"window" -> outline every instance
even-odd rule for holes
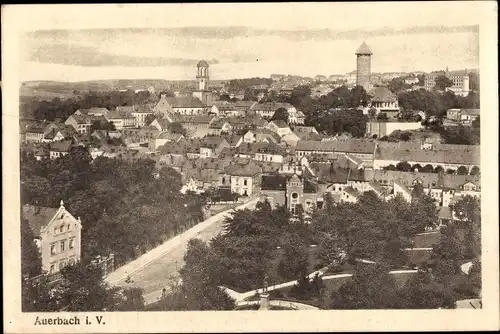
[[[59,232],[62,233],[64,229],[64,225],[61,225],[59,229]]]
[[[54,273],[55,268],[55,264],[51,264],[49,273]]]
[[[60,261],[59,264],[59,270],[63,269],[65,265],[65,260],[64,259]]]
[[[70,230],[70,226],[72,225],[68,224],[67,227],[68,232]]]
[[[247,180],[245,178],[244,182],[244,186],[247,186]]]
[[[298,198],[298,194],[296,193],[292,193],[292,197],[293,199],[297,199]]]
[[[64,240],[60,242],[60,248],[61,252],[65,251],[65,240]]]
[[[57,227],[54,227],[54,234],[57,234]]]
[[[69,249],[73,249],[74,247],[74,238],[73,238],[69,240]]]
[[[51,244],[50,250],[51,254],[51,255],[55,255],[56,253],[55,246],[56,248],[55,244]]]

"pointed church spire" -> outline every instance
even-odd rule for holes
[[[62,199],[60,202],[60,207],[64,208],[64,203]]]

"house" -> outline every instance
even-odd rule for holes
[[[295,148],[297,144],[301,139],[295,132],[290,132],[292,133],[287,134],[282,137],[281,138],[281,142],[285,142],[288,146]]]
[[[246,143],[254,143],[256,141],[255,134],[253,131],[247,131],[243,136],[243,142]]]
[[[60,141],[58,142],[54,142],[50,143],[49,154],[50,152],[50,159],[53,159],[68,155],[72,146],[72,142],[70,141]]]
[[[79,115],[83,116],[87,115],[88,116],[101,117],[107,118],[109,111],[107,108],[95,107],[93,107],[89,109],[79,109],[73,114],[75,115]]]
[[[273,143],[269,143],[264,146],[257,147],[254,156],[254,160],[261,161],[265,161],[283,163],[284,158],[287,154],[284,148]]]
[[[370,103],[370,107],[377,109],[377,114],[381,113],[385,113],[389,119],[395,119],[399,113],[400,109],[399,110],[398,100],[395,94],[394,94],[386,87],[374,87],[369,93],[372,97]]]
[[[475,120],[480,116],[480,109],[461,109],[460,112],[460,121],[463,123],[470,123]]]
[[[286,109],[289,114],[293,114],[293,119],[296,120],[296,116],[297,111],[295,107],[289,103],[268,102],[264,103],[260,103],[253,105],[251,110],[262,117],[270,120],[278,109],[282,108]]]
[[[148,116],[154,115],[154,111],[152,106],[147,104],[145,105],[134,105],[132,110],[130,114],[131,114],[131,116],[135,118],[135,121],[134,126],[137,127],[142,127],[150,124],[146,124],[146,120]]]
[[[75,112],[74,114],[69,116],[66,120],[64,124],[72,126],[76,131],[80,133],[85,134],[89,131],[92,123],[93,118],[91,116],[83,114],[78,114]]]
[[[107,117],[108,121],[114,124],[116,130],[120,130],[126,128],[130,128],[134,127],[136,123],[136,119],[130,114],[128,110],[134,107],[117,107],[115,111],[109,112]]]
[[[199,194],[204,192],[211,188],[218,186],[220,177],[218,170],[212,169],[204,169],[195,168],[184,171],[183,174],[184,184],[181,190],[181,192],[191,191]]]
[[[82,227],[80,218],[77,219],[70,213],[66,209],[62,200],[59,208],[53,208],[41,207],[33,205],[24,205],[22,208],[22,215],[24,219],[27,219],[35,237],[35,241],[40,252],[42,263],[42,270],[47,273],[52,274],[59,272],[64,266],[78,262],[81,257],[81,231]]]
[[[159,119],[154,119],[150,125],[151,126],[153,126],[159,130],[160,132],[164,132],[168,130],[168,128],[171,123],[171,121],[167,118],[161,118]]]
[[[244,142],[243,140],[243,136],[237,135],[232,135],[224,137],[229,144],[231,148],[235,148],[242,144]]]
[[[204,114],[207,110],[205,105],[196,97],[189,96],[175,97],[168,97],[167,98],[165,94],[161,94],[160,99],[156,105],[153,109],[154,112],[163,116],[171,114],[187,115],[191,116]]]
[[[265,128],[277,134],[280,138],[287,134],[291,133],[292,131],[286,122],[282,120],[273,120],[275,121],[270,121],[266,126]]]
[[[237,110],[239,115],[244,115],[248,114],[249,111],[252,110],[253,106],[257,104],[257,102],[255,101],[249,101],[244,100],[240,101],[237,101],[233,103],[232,102],[233,107]]]
[[[394,180],[393,183],[393,195],[396,196],[402,196],[403,199],[409,203],[411,202],[412,196],[411,191],[404,183],[399,180]]]
[[[255,132],[255,142],[262,143],[273,143],[275,144],[280,143],[280,138],[278,134],[270,130],[266,129],[256,129]]]
[[[460,119],[461,109],[455,108],[451,109],[448,109],[446,113],[446,117],[448,120],[459,121]]]
[[[346,139],[344,140],[318,141],[304,140],[300,140],[297,144],[295,151],[297,157],[307,156],[316,153],[322,154],[337,153],[349,154],[362,160],[368,166],[372,166],[375,150],[377,144],[375,141],[358,139]]]
[[[209,127],[214,119],[214,116],[202,115],[196,116],[176,115],[172,115],[172,121],[175,122],[180,123],[186,131],[186,138],[202,138],[208,135]]]
[[[348,186],[342,191],[341,198],[340,197],[341,202],[352,203],[356,203],[361,195],[361,193],[355,189],[349,186]]]
[[[225,148],[230,148],[230,145],[224,138],[215,136],[213,137],[207,137],[203,139],[200,148],[200,158],[206,158],[217,157],[221,151]]]
[[[97,129],[92,132],[91,137],[96,139],[100,141],[105,140],[108,136],[107,131],[105,130],[99,130]]]
[[[236,108],[233,104],[226,101],[214,101],[210,111],[217,116],[231,117],[242,116],[245,114]]]
[[[41,127],[29,126],[26,128],[25,135],[25,142],[28,143],[33,142],[37,143],[42,142],[42,140],[44,136],[44,129]]]
[[[55,128],[50,131],[45,133],[44,138],[43,136],[42,142],[47,143],[59,141],[63,140],[65,137],[61,131]]]
[[[156,138],[154,138],[150,147],[151,151],[157,151],[159,147],[164,145],[168,142],[171,142],[176,143],[185,138],[182,134],[177,134],[165,132],[163,132],[158,134]]]
[[[260,188],[261,176],[261,168],[257,165],[251,162],[244,165],[238,164],[233,164],[224,169],[222,178],[229,177],[232,192],[240,194],[242,196],[250,196],[254,194],[259,192]]]
[[[210,125],[208,129],[208,135],[211,136],[219,136],[225,134],[230,134],[232,131],[232,127],[230,123],[225,119],[215,119]]]

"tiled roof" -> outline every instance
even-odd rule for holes
[[[197,98],[190,96],[186,96],[184,97],[167,97],[166,99],[172,108],[203,108],[205,107],[201,101]]]
[[[22,214],[23,218],[27,219],[35,237],[39,238],[41,230],[49,223],[56,214],[59,208],[38,207],[33,205],[25,204],[22,208]]]
[[[317,132],[317,131],[314,126],[295,126],[293,130],[294,130],[295,133],[306,133]]]
[[[225,124],[229,122],[225,119],[216,119],[211,123],[210,124],[209,128],[214,129],[222,129],[224,125]]]
[[[397,97],[386,87],[374,87],[370,92],[369,94],[373,97],[371,101],[378,102],[395,102],[397,101]]]
[[[213,116],[203,115],[172,115],[172,118],[173,122],[183,123],[187,123],[210,124],[212,121],[214,117]]]
[[[238,135],[233,135],[225,137],[226,141],[232,146],[235,146],[242,138],[242,136]]]
[[[261,110],[270,111],[275,111],[280,108],[284,108],[286,109],[294,107],[292,105],[288,103],[271,102],[267,102],[265,103],[259,103],[255,104],[252,108],[252,110],[257,110],[257,111]]]
[[[50,151],[63,152],[68,152],[70,149],[72,145],[72,142],[70,141],[62,141],[58,142],[54,142],[50,143]]]
[[[386,185],[392,185],[393,181],[398,180],[398,184],[399,183],[407,187],[412,187],[415,180],[420,180],[424,188],[438,184],[439,180],[438,174],[434,173],[418,173],[397,171],[375,170],[365,170],[365,176],[369,179],[376,180],[379,184]]]
[[[348,139],[346,140],[318,141],[302,140],[298,141],[296,149],[298,151],[312,151],[335,152],[356,153],[369,154],[373,154],[376,143],[374,141],[370,141],[358,139]]]
[[[26,133],[44,133],[44,129],[42,128],[33,126],[29,126],[26,130]]]
[[[480,116],[480,109],[461,109],[460,111],[462,115],[479,116]]]
[[[325,183],[347,183],[349,173],[349,169],[341,168],[334,165],[336,164],[314,163],[310,163],[309,166],[311,168],[318,178],[318,181]]]
[[[287,123],[283,120],[274,120],[270,122],[274,124],[279,128],[287,128],[289,127]]]
[[[356,54],[371,55],[372,53],[371,49],[369,47],[364,40],[358,49],[357,48]]]
[[[345,188],[344,187],[344,191],[348,194],[352,196],[357,198],[358,197],[361,195],[360,192],[353,188],[349,186]]]
[[[202,147],[216,148],[217,147],[225,141],[225,139],[219,136],[210,136],[202,139],[201,146]]]
[[[118,113],[122,113],[129,114],[135,111],[135,110],[134,106],[118,106],[117,105],[116,110]]]
[[[160,139],[167,139],[176,142],[182,138],[183,136],[180,134],[171,133],[167,132],[163,132],[159,134],[157,138]]]
[[[380,160],[409,161],[434,163],[453,164],[475,165],[479,165],[480,161],[480,152],[479,145],[435,145],[434,149],[424,150],[420,148],[401,150],[388,149],[380,145],[376,150],[375,159]]]
[[[245,165],[235,164],[234,164],[227,167],[224,171],[226,174],[234,176],[254,176],[262,172],[261,168],[255,164],[251,162]]]
[[[377,182],[373,180],[369,181],[369,184],[375,192],[379,194],[383,194],[385,191],[385,189]]]

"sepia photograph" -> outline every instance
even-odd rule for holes
[[[316,324],[333,313],[337,322],[349,319],[351,329],[418,329],[426,324],[408,325],[414,311],[443,317],[442,329],[464,330],[464,317],[485,317],[484,329],[498,329],[498,91],[495,2],[449,2],[415,3],[305,3],[106,5],[39,5],[2,7],[2,63],[10,61],[2,70],[3,109],[4,197],[4,254],[4,293],[4,307],[12,298],[11,318],[5,318],[14,332],[123,332],[147,330],[149,325],[160,331],[193,331],[198,314],[217,314],[197,331],[257,330],[255,319],[302,319],[300,330],[341,330]],[[393,311],[406,311],[397,325],[384,325],[377,320],[357,328],[355,311],[363,311]],[[279,328],[264,321],[260,324],[263,331]],[[463,318],[454,324],[444,317]]]

